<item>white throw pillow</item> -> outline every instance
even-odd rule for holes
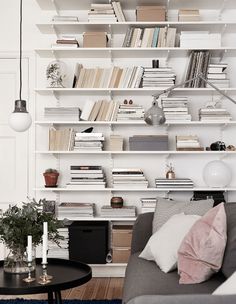
[[[229,278],[216,289],[213,293],[213,295],[225,295],[236,294],[236,287],[235,289],[236,283],[236,270]]]
[[[162,271],[166,273],[171,271],[177,268],[177,253],[183,239],[193,225],[202,216],[194,215],[185,215],[184,213],[180,213],[172,216],[158,231],[153,234],[146,245],[144,249],[139,256],[147,260],[151,260],[155,261]]]

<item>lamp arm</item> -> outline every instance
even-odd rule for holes
[[[174,85],[162,91],[161,93],[155,94],[153,96],[155,100],[158,99],[161,95],[172,91],[177,88],[182,86],[195,80],[199,78],[208,84],[223,96],[225,97],[235,104],[236,104],[236,101],[221,90],[205,78],[202,73],[199,73],[198,75],[194,77],[179,84]]]

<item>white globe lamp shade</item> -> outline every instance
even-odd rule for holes
[[[203,173],[203,178],[208,187],[214,187],[218,188],[222,187],[225,187],[230,184],[232,177],[232,173],[230,167],[222,161],[220,160],[210,161],[204,168]]]
[[[10,114],[9,120],[9,124],[11,128],[17,132],[22,132],[26,131],[30,127],[32,123],[32,119],[30,114],[27,112],[26,107],[26,102],[23,100],[16,100],[15,103],[15,108],[14,112]]]

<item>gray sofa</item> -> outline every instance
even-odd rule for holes
[[[211,293],[229,277],[236,269],[236,203],[229,203],[225,205],[227,220],[227,244],[222,269],[224,266],[224,273],[221,271],[213,276],[206,282],[199,284],[183,285],[178,283],[179,277],[177,271],[166,273],[162,272],[155,262],[142,259],[138,257],[140,253],[144,248],[148,240],[152,234],[152,227],[153,213],[147,213],[139,215],[134,225],[133,235],[131,249],[131,255],[127,266],[124,285],[123,296],[123,303],[134,304],[207,304],[231,304],[236,303],[236,295],[220,296],[212,296]]]

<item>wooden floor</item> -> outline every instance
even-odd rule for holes
[[[123,278],[92,278],[89,282],[79,287],[72,289],[67,290],[62,292],[63,299],[74,299],[89,300],[114,299],[122,299]],[[0,299],[18,298],[35,299],[47,299],[47,295],[43,294],[38,295],[33,295],[21,296],[22,295],[15,296],[1,296],[0,294]]]

